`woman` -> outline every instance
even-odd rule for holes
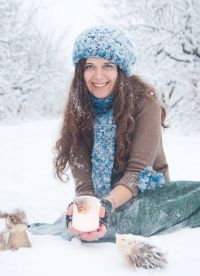
[[[148,236],[162,231],[183,221],[186,225],[195,226],[190,221],[191,214],[197,211],[200,207],[198,196],[200,195],[200,187],[198,182],[190,183],[190,188],[186,182],[169,182],[169,175],[168,166],[163,148],[162,137],[162,126],[166,127],[164,122],[166,114],[164,109],[160,104],[153,88],[144,82],[138,77],[133,75],[136,58],[131,43],[120,30],[110,27],[101,26],[86,30],[75,41],[73,52],[73,60],[75,67],[75,71],[65,112],[61,137],[56,144],[57,154],[55,165],[57,175],[62,181],[68,166],[71,170],[76,184],[76,196],[85,195],[91,195],[100,198],[102,207],[100,226],[96,231],[88,232],[79,232],[71,226],[72,215],[72,205],[69,206],[67,213],[67,234],[80,236],[82,241],[115,241],[115,233],[131,233]],[[191,197],[191,191],[194,196],[192,207],[187,211],[185,210]],[[179,205],[178,199],[181,205],[175,210],[178,216],[173,216],[175,205]],[[163,185],[162,189],[152,190]],[[184,207],[184,212],[180,210]]]

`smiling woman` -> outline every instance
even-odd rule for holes
[[[86,61],[84,69],[84,78],[86,85],[88,89],[91,94],[98,98],[105,98],[110,95],[111,95],[114,90],[114,86],[115,86],[117,80],[118,72],[116,64],[110,62],[104,59],[100,58],[90,58],[86,60]]]
[[[75,41],[73,51],[73,62],[75,66],[75,70],[65,111],[61,136],[56,144],[57,155],[55,159],[55,167],[57,176],[63,181],[67,170],[70,167],[75,183],[76,197],[67,209],[67,213],[52,226],[46,233],[60,233],[68,239],[75,235],[79,236],[82,241],[115,241],[115,233],[122,233],[148,236],[158,233],[175,225],[196,227],[200,225],[200,182],[184,181],[170,182],[169,172],[162,141],[162,127],[166,127],[165,122],[165,111],[157,98],[155,90],[133,73],[136,59],[131,42],[121,30],[108,26],[101,26],[88,29],[79,35]],[[81,231],[72,227],[74,207],[80,196],[97,197],[100,203],[100,210],[97,214],[98,228],[93,231]],[[45,229],[45,225],[36,225],[36,231]],[[34,233],[34,225],[30,227]],[[83,229],[91,229],[87,227]]]
[[[161,126],[165,127],[165,111],[160,105],[154,89],[133,74],[136,59],[132,44],[121,30],[106,26],[101,26],[88,29],[79,35],[75,41],[73,51],[73,60],[75,67],[75,72],[69,96],[61,138],[57,142],[58,155],[55,163],[58,176],[62,178],[67,164],[69,165],[76,183],[76,196],[86,195],[95,196],[101,200],[101,204],[105,209],[105,215],[101,217],[99,229],[90,233],[83,233],[79,232],[71,226],[72,208],[68,208],[67,223],[69,233],[78,234],[82,240],[95,240],[105,235],[111,210],[118,208],[137,196],[140,191],[154,189],[169,181],[169,175],[168,166],[163,148]]]

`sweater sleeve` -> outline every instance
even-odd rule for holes
[[[87,195],[91,195],[95,196],[92,179],[92,175],[91,168],[92,168],[91,161],[90,152],[83,138],[79,141],[79,145],[76,151],[72,152],[70,156],[70,167],[75,183],[75,188],[76,196]]]
[[[161,137],[161,109],[158,100],[155,98],[148,100],[145,104],[142,110],[136,119],[135,134],[134,134],[130,153],[129,158],[126,165],[124,175],[114,186],[121,185],[126,187],[136,196],[139,190],[137,186],[138,182],[137,181],[137,177],[138,173],[145,169],[145,168],[149,166],[153,167],[153,164],[155,160],[159,146]]]

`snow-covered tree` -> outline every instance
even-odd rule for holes
[[[168,119],[169,123],[175,128],[180,129],[182,133],[187,134],[199,134],[200,132],[200,88],[199,90],[200,84],[197,84],[193,83],[190,90],[189,89],[190,93],[186,93],[182,100],[178,102],[176,108],[174,108],[169,112]]]
[[[126,31],[135,46],[138,58],[137,72],[139,73],[156,86],[160,94],[161,99],[169,109],[171,118],[181,110],[184,110],[185,100],[186,98],[191,100],[187,103],[193,111],[194,116],[200,124],[200,115],[193,107],[200,104],[200,98],[194,96],[195,92],[200,93],[200,9],[200,1],[196,0],[139,0],[112,0],[108,1],[104,0],[103,4],[105,8],[105,13],[110,16],[105,16],[104,22],[119,25]],[[110,22],[108,18],[113,18]]]
[[[62,111],[63,102],[66,92],[67,69],[62,49],[62,40],[53,41],[51,37],[44,37],[37,29],[34,24],[34,17],[38,10],[31,6],[28,10],[21,0],[0,0],[0,88],[0,121],[6,121],[23,118],[34,118],[44,116],[54,116]]]

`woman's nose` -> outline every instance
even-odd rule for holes
[[[95,72],[94,76],[96,80],[100,80],[103,76],[103,72],[101,68],[97,68],[95,71]]]

